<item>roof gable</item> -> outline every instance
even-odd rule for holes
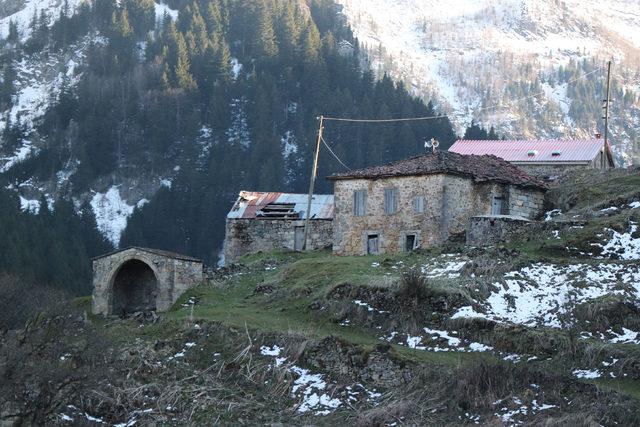
[[[193,257],[173,252],[157,249],[140,247],[136,246],[130,246],[121,249],[117,249],[113,251],[92,258],[92,260],[95,260],[107,257],[112,255],[131,250],[136,250],[175,259],[201,263],[203,260]]]
[[[331,175],[328,179],[333,180],[356,179],[377,179],[389,177],[414,176],[442,173],[469,177],[478,182],[491,181],[526,187],[546,188],[544,183],[515,166],[495,156],[462,155],[457,153],[444,151],[439,151],[382,165]]]
[[[545,162],[562,163],[589,162],[596,158],[601,151],[605,147],[603,139],[539,139],[537,140],[458,140],[450,147],[448,151],[462,154],[485,155],[494,155],[510,162]],[[607,158],[613,166],[613,160],[610,147],[607,143]]]

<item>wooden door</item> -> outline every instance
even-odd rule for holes
[[[301,251],[305,248],[303,247],[304,243],[304,227],[300,226],[298,226],[294,228],[294,250],[297,251]]]
[[[369,235],[367,239],[367,253],[370,254],[378,254],[379,252],[379,239],[378,235]]]

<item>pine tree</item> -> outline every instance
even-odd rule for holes
[[[258,24],[255,29],[253,45],[256,53],[259,58],[272,59],[278,54],[278,47],[273,24],[273,18],[265,0],[261,0],[260,4],[257,6],[258,20]]]
[[[13,64],[13,60],[7,60],[6,64],[2,72],[2,81],[0,85],[0,105],[2,105],[2,111],[6,110],[10,107],[12,100],[12,96],[15,92],[15,81],[17,74]],[[9,126],[9,122],[7,122],[7,127]]]
[[[15,21],[11,20],[9,21],[8,34],[6,40],[9,43],[15,43],[19,42],[20,38],[18,27]]]
[[[129,37],[133,34],[133,31],[129,21],[129,16],[127,8],[122,8],[119,14],[114,11],[112,17],[112,23],[111,28],[114,36],[119,39],[125,39]]]
[[[291,61],[294,59],[299,47],[299,41],[301,36],[302,28],[300,24],[301,18],[297,14],[297,9],[294,2],[287,2],[283,9],[283,16],[278,21],[278,39],[280,43],[281,51],[287,61]]]
[[[190,71],[190,63],[186,43],[184,38],[181,33],[178,33],[176,42],[177,54],[177,60],[174,72],[176,84],[178,88],[187,91],[195,90],[197,87],[196,83]]]
[[[318,63],[320,59],[321,47],[321,42],[320,35],[315,25],[311,23],[304,32],[302,46],[302,50],[303,60],[306,65],[313,65]]]

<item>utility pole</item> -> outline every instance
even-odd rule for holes
[[[321,143],[322,139],[323,129],[323,125],[324,117],[321,115],[319,118],[319,127],[316,148],[312,170],[309,190],[304,233],[303,248],[305,251],[307,248],[307,243],[311,213],[311,208],[314,189],[315,181],[317,173],[318,162]]]
[[[610,98],[610,83],[611,65],[611,61],[608,61],[607,68],[606,94],[606,99],[603,100],[604,118],[604,145],[606,150],[608,139],[608,122],[609,118]]]

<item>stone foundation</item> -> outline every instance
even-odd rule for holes
[[[224,257],[225,265],[229,265],[245,255],[258,252],[265,252],[277,250],[302,250],[305,220],[270,219],[255,219],[227,219],[224,247]],[[314,250],[330,248],[333,241],[333,231],[332,220],[311,220],[307,244],[308,250]]]
[[[478,247],[494,245],[498,243],[508,242],[525,227],[531,226],[532,222],[522,217],[499,215],[501,216],[477,216],[470,219],[466,235],[466,244],[470,246]]]

